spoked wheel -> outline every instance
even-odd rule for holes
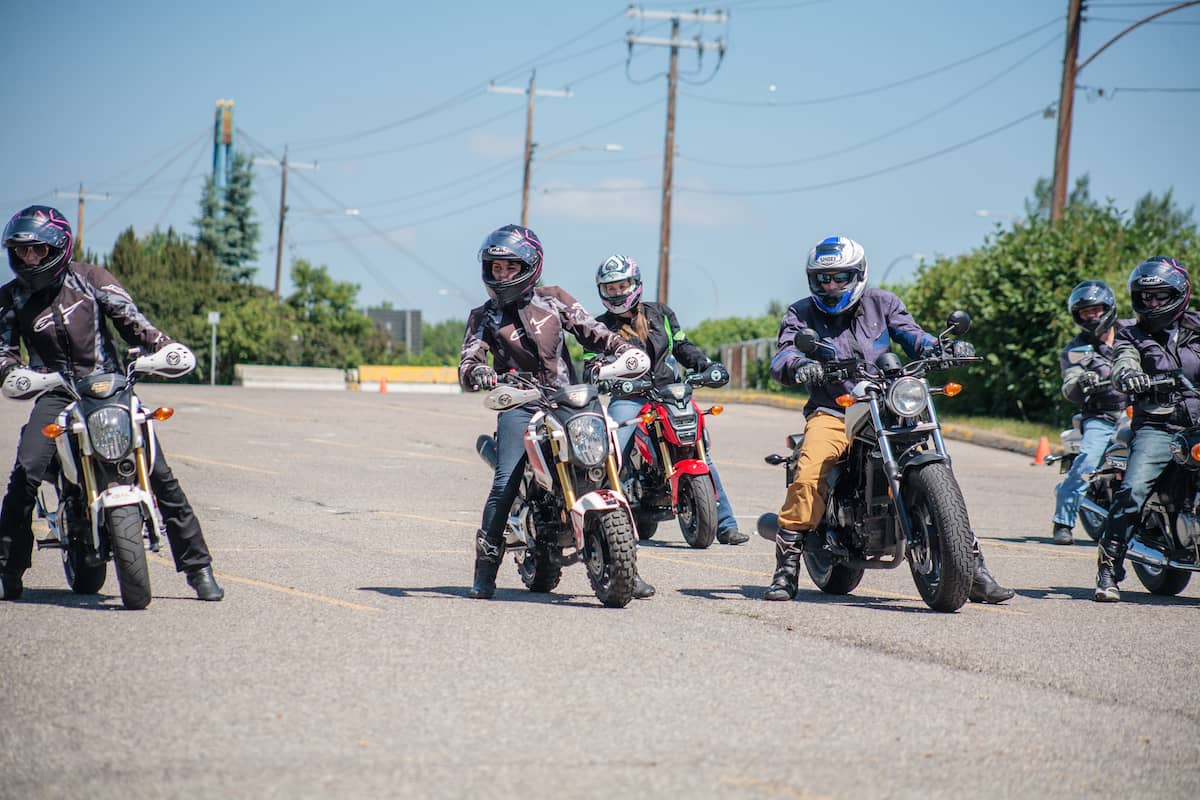
[[[935,462],[915,467],[907,473],[905,491],[912,528],[912,540],[909,544],[907,556],[913,577],[920,594],[930,609],[945,612],[957,611],[967,600],[972,581],[972,536],[967,512],[960,488],[950,468],[945,463]]]
[[[717,532],[717,502],[715,489],[712,478],[708,475],[687,475],[680,476],[678,491],[680,511],[677,518],[684,538],[691,547],[699,549],[707,549],[713,542]]]
[[[1184,590],[1190,581],[1191,573],[1187,571],[1132,562],[1133,569],[1139,580],[1150,593],[1162,596],[1175,596]],[[1170,541],[1168,530],[1169,520],[1162,511],[1144,508],[1139,526],[1140,535],[1156,540]]]
[[[589,580],[597,597],[605,606],[619,608],[628,605],[633,596],[636,571],[636,539],[630,517],[622,510],[603,511],[589,526],[585,534],[585,558]]]
[[[143,535],[145,523],[140,506],[132,505],[112,507],[107,510],[107,523],[117,577],[124,606],[130,609],[144,609],[151,601],[151,591]]]

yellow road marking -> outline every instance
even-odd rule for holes
[[[398,450],[351,443],[341,442],[317,438],[305,438],[307,442],[334,447],[348,448],[408,457],[423,458],[433,460],[445,461],[453,463],[468,464],[475,463],[470,460],[449,456],[444,456],[411,451]]]
[[[182,459],[186,461],[193,461],[199,463],[224,467],[232,469],[271,475],[279,475],[280,473],[276,471],[260,468],[241,465],[218,461],[172,451],[171,459]]]
[[[228,583],[235,583],[265,589],[292,596],[353,610],[378,612],[382,609],[300,590],[293,588],[255,579],[214,572],[215,576]],[[148,559],[174,568],[174,562],[162,556],[147,553]]]
[[[1030,543],[1011,542],[1004,540],[981,537],[981,541],[986,541],[990,546],[994,545],[1004,549],[1011,549],[1035,551],[1042,557],[1055,558],[1071,558],[1077,556],[1094,560],[1096,556],[1095,550],[1091,547],[1083,549],[1058,545],[1042,545]]]
[[[375,514],[382,516],[406,518],[418,520],[442,523],[471,528],[478,528],[478,524],[443,518],[399,512],[383,511],[376,511]]]

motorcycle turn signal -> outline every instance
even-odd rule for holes
[[[953,382],[949,382],[939,389],[931,389],[931,393],[942,394],[948,397],[954,397],[961,393],[964,387],[960,384]]]
[[[856,403],[852,394],[842,394],[836,398],[837,405],[843,408],[848,408]]]
[[[708,414],[715,415],[713,416],[720,415],[724,411],[724,407],[719,404],[713,406],[709,409],[703,413]]]
[[[65,428],[55,423],[52,423],[45,426],[41,429],[42,434],[47,438],[54,439],[66,432]]]
[[[159,407],[150,416],[157,421],[164,421],[172,417],[175,412],[173,408],[167,407]]]

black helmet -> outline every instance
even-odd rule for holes
[[[1187,309],[1191,292],[1191,283],[1187,269],[1175,259],[1166,257],[1152,257],[1135,267],[1130,275],[1128,287],[1138,326],[1150,333],[1169,328]],[[1167,303],[1152,308],[1146,305],[1143,295],[1146,291],[1170,290],[1172,296]]]
[[[1075,322],[1082,330],[1094,337],[1100,336],[1113,326],[1117,316],[1115,294],[1107,284],[1098,280],[1085,280],[1074,287],[1069,296],[1067,307]],[[1099,317],[1091,320],[1082,319],[1079,313],[1083,308],[1102,306],[1105,312]]]
[[[18,279],[30,290],[37,291],[58,285],[61,281],[71,257],[74,239],[69,224],[59,210],[46,206],[30,206],[19,212],[10,219],[3,232],[3,245],[8,251],[10,267]],[[14,247],[41,244],[48,246],[48,252],[35,264],[28,264],[14,253]]]
[[[482,278],[489,295],[502,306],[510,305],[522,297],[536,285],[541,275],[543,259],[543,248],[535,233],[530,229],[510,224],[497,229],[487,236],[479,249],[478,257],[482,265]],[[494,279],[491,263],[496,260],[518,261],[523,265],[516,277],[506,280]]]

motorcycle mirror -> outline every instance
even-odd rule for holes
[[[818,347],[819,338],[817,333],[812,328],[804,328],[797,332],[794,338],[794,344],[796,348],[806,355],[810,355],[816,351]]]
[[[960,309],[954,311],[949,315],[947,323],[948,328],[947,332],[955,336],[961,336],[969,330],[971,321],[968,313]]]
[[[1077,347],[1071,348],[1067,351],[1068,362],[1073,365],[1083,364],[1088,362],[1094,357],[1094,348],[1090,345],[1082,345]]]

